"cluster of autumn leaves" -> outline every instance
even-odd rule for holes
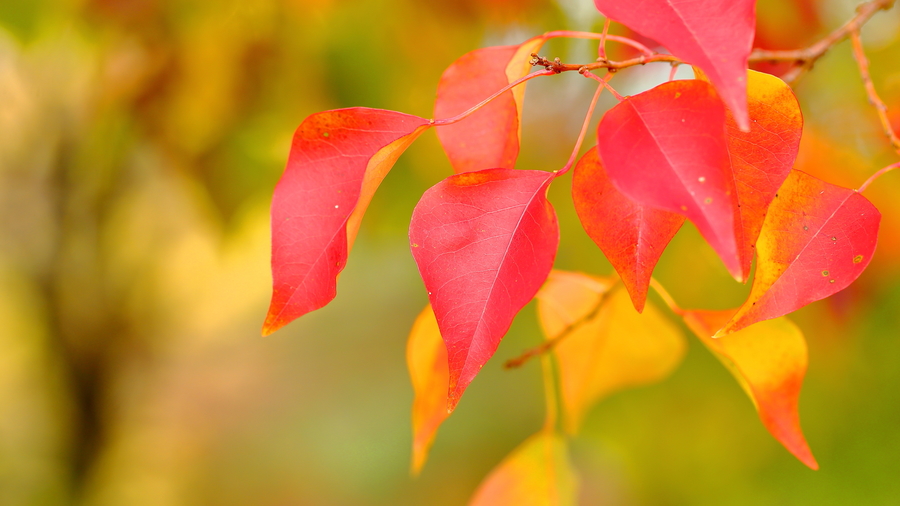
[[[530,55],[558,31],[531,39],[520,45],[485,48],[464,55],[446,70],[439,84],[434,115],[454,121],[427,119],[391,111],[352,107],[308,116],[295,133],[287,167],[275,191],[272,206],[273,297],[263,330],[266,334],[331,301],[365,209],[382,179],[402,152],[425,130],[434,127],[456,173],[426,191],[414,210],[409,233],[411,249],[431,301],[416,322],[409,340],[408,362],[414,386],[414,470],[422,466],[437,429],[497,347],[518,311],[536,296],[542,326],[548,339],[562,338],[554,347],[564,427],[574,434],[589,407],[614,390],[662,379],[677,365],[685,349],[684,336],[647,299],[653,269],[666,246],[686,219],[692,221],[735,278],[746,283],[754,255],[758,262],[749,298],[739,309],[721,312],[683,310],[669,300],[670,308],[731,371],[754,402],[766,429],[807,466],[818,467],[800,431],[797,402],[806,366],[806,345],[800,332],[784,315],[845,288],[863,272],[874,252],[880,216],[872,204],[855,190],[838,187],[792,169],[802,131],[802,115],[791,89],[776,77],[747,70],[754,24],[753,1],[647,1],[658,9],[636,13],[627,3],[595,0],[600,11],[657,41],[694,66],[698,79],[672,81],[623,100],[604,115],[598,127],[596,147],[588,150],[573,170],[573,199],[584,228],[617,270],[617,280],[551,270],[559,241],[557,218],[546,196],[549,185],[566,172],[515,170],[524,86],[518,86],[471,110],[484,98],[528,75]],[[550,427],[531,438],[486,479],[473,504],[518,504],[514,483],[537,471],[559,477],[549,486],[563,504],[574,491],[562,440]]]

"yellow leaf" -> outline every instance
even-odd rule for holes
[[[449,416],[448,405],[449,369],[446,348],[440,334],[436,320],[429,304],[420,314],[414,324],[408,340],[407,351],[407,363],[414,391],[414,398],[412,410],[413,444],[412,471],[414,475],[419,473],[425,462],[439,426]]]

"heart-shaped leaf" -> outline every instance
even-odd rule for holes
[[[636,203],[620,192],[612,185],[600,161],[597,149],[593,148],[586,152],[574,169],[572,192],[575,209],[585,230],[603,252],[621,278],[638,312],[643,311],[652,272],[666,246],[685,221],[683,216]]]
[[[559,235],[556,215],[546,197],[547,189],[555,174],[542,171],[519,171],[511,169],[490,169],[451,176],[425,192],[413,213],[410,229],[411,250],[425,285],[447,349],[450,370],[449,409],[453,410],[465,389],[494,352],[519,310],[532,299],[549,273],[558,247]]]
[[[462,121],[437,128],[437,135],[456,173],[478,170],[490,167],[513,168],[519,151],[521,109],[526,85],[522,84],[498,97]],[[469,52],[461,57],[445,70],[439,83],[435,105],[435,118],[445,119],[462,113],[512,82],[526,75],[532,67],[529,63],[531,53],[539,50],[547,37],[537,36],[520,45],[488,47]]]
[[[702,69],[709,77],[734,115],[739,127],[745,131],[750,127],[750,119],[747,109],[747,91],[746,73],[755,31],[755,0],[639,0],[635,2],[622,2],[618,0],[594,0],[596,7],[601,13],[662,44],[676,56]]]
[[[863,272],[874,254],[881,215],[869,201],[856,191],[830,184],[800,171],[793,170],[771,203],[757,243],[758,266],[749,297],[737,312],[716,335],[723,336],[757,322],[785,315],[813,302],[829,296],[845,288]]]
[[[734,218],[737,211],[734,186],[725,128],[725,108],[709,83],[698,80],[679,80],[665,83],[645,92],[625,99],[605,114],[598,127],[598,149],[601,161],[610,179],[617,189],[637,203],[683,215],[692,221],[706,240],[718,254],[734,277],[741,280],[741,271],[735,236]]]
[[[271,213],[273,293],[271,303],[263,328],[263,334],[267,335],[306,313],[322,307],[335,298],[337,277],[344,266],[364,212],[379,184],[404,150],[430,125],[429,120],[392,111],[363,108],[350,108],[319,113],[308,117],[296,130],[286,168],[274,191]]]
[[[798,403],[801,386],[807,369],[807,345],[800,330],[785,317],[769,320],[718,339],[710,337],[735,311],[687,311],[683,314],[686,323],[702,341],[736,378],[753,402],[766,429],[804,464],[813,469],[818,469],[818,465],[810,450],[800,427]]]

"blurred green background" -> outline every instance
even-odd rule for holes
[[[499,364],[541,340],[529,305],[441,431],[422,476],[409,477],[411,391],[404,364],[405,335],[427,300],[406,242],[407,223],[419,194],[451,172],[433,133],[428,132],[402,157],[371,206],[333,303],[267,338],[258,337],[270,290],[268,208],[273,187],[284,166],[293,130],[308,113],[356,105],[392,109],[429,117],[441,71],[460,55],[481,46],[514,43],[550,29],[599,30],[603,22],[589,0],[463,0],[437,3],[408,0],[3,0],[0,4],[0,505],[462,505],[488,471],[541,424],[543,411],[538,363],[508,373]],[[795,318],[809,339],[810,367],[800,405],[804,429],[822,470],[809,471],[770,438],[737,383],[696,340],[678,372],[660,385],[616,394],[595,409],[572,447],[585,505],[894,505],[900,497],[900,204],[900,173],[883,177],[866,194],[884,214],[878,253],[864,276],[842,293],[797,312]],[[875,170],[895,161],[864,93],[847,42],[835,47],[796,87],[807,120],[798,168],[845,186],[856,187]],[[574,73],[531,81],[525,107],[521,168],[551,170],[563,166],[573,143],[594,85]],[[693,228],[683,230],[665,254],[656,274],[683,307],[737,307],[749,289],[735,284]],[[760,0],[758,46],[793,49],[810,43],[852,16],[853,1]],[[878,15],[864,31],[876,85],[900,122],[900,8]],[[551,189],[564,234],[556,267],[607,275],[612,269],[577,224],[565,178]],[[623,93],[635,93],[667,78],[668,66],[630,69],[612,82]],[[585,41],[553,41],[541,53],[570,62],[591,61],[595,50]]]

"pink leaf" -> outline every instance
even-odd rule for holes
[[[465,389],[494,352],[518,311],[531,300],[549,273],[557,250],[559,235],[556,215],[546,197],[547,188],[556,174],[540,171],[520,171],[509,169],[491,169],[452,176],[426,191],[414,211],[410,228],[411,249],[427,290],[448,354],[450,374],[449,409],[454,409]]]
[[[498,97],[459,123],[438,127],[437,135],[456,173],[466,172],[491,167],[514,168],[519,149],[519,140],[521,109],[525,88],[524,83]],[[519,46],[502,46],[482,48],[465,54],[446,69],[440,80],[435,105],[435,118],[445,119],[463,112],[517,79],[526,75],[532,67],[529,63],[531,53],[537,51],[547,38],[541,36],[530,39]]]
[[[701,80],[680,80],[666,83],[643,93],[627,98],[605,114],[598,127],[598,149],[602,163],[616,188],[637,203],[683,215],[692,221],[706,240],[718,254],[734,277],[742,280],[734,224],[737,207],[725,127],[725,109],[712,87]]]
[[[319,113],[308,117],[295,132],[287,166],[274,192],[272,204],[272,251],[273,295],[263,329],[263,335],[269,334],[304,314],[324,306],[335,297],[337,277],[343,268],[365,210],[379,184],[401,154],[430,125],[427,119],[391,111],[363,108],[350,108]]]
[[[595,147],[585,154],[574,169],[572,193],[575,208],[585,230],[603,252],[621,278],[637,311],[643,312],[652,272],[666,246],[683,224],[684,216],[652,208],[636,203],[617,190],[611,183],[600,161]]]
[[[676,56],[702,69],[709,77],[734,115],[740,128],[746,131],[750,126],[746,98],[748,58],[752,49],[755,27],[755,0],[638,0],[627,2],[616,0],[594,0],[597,9],[605,15],[662,44]]]

